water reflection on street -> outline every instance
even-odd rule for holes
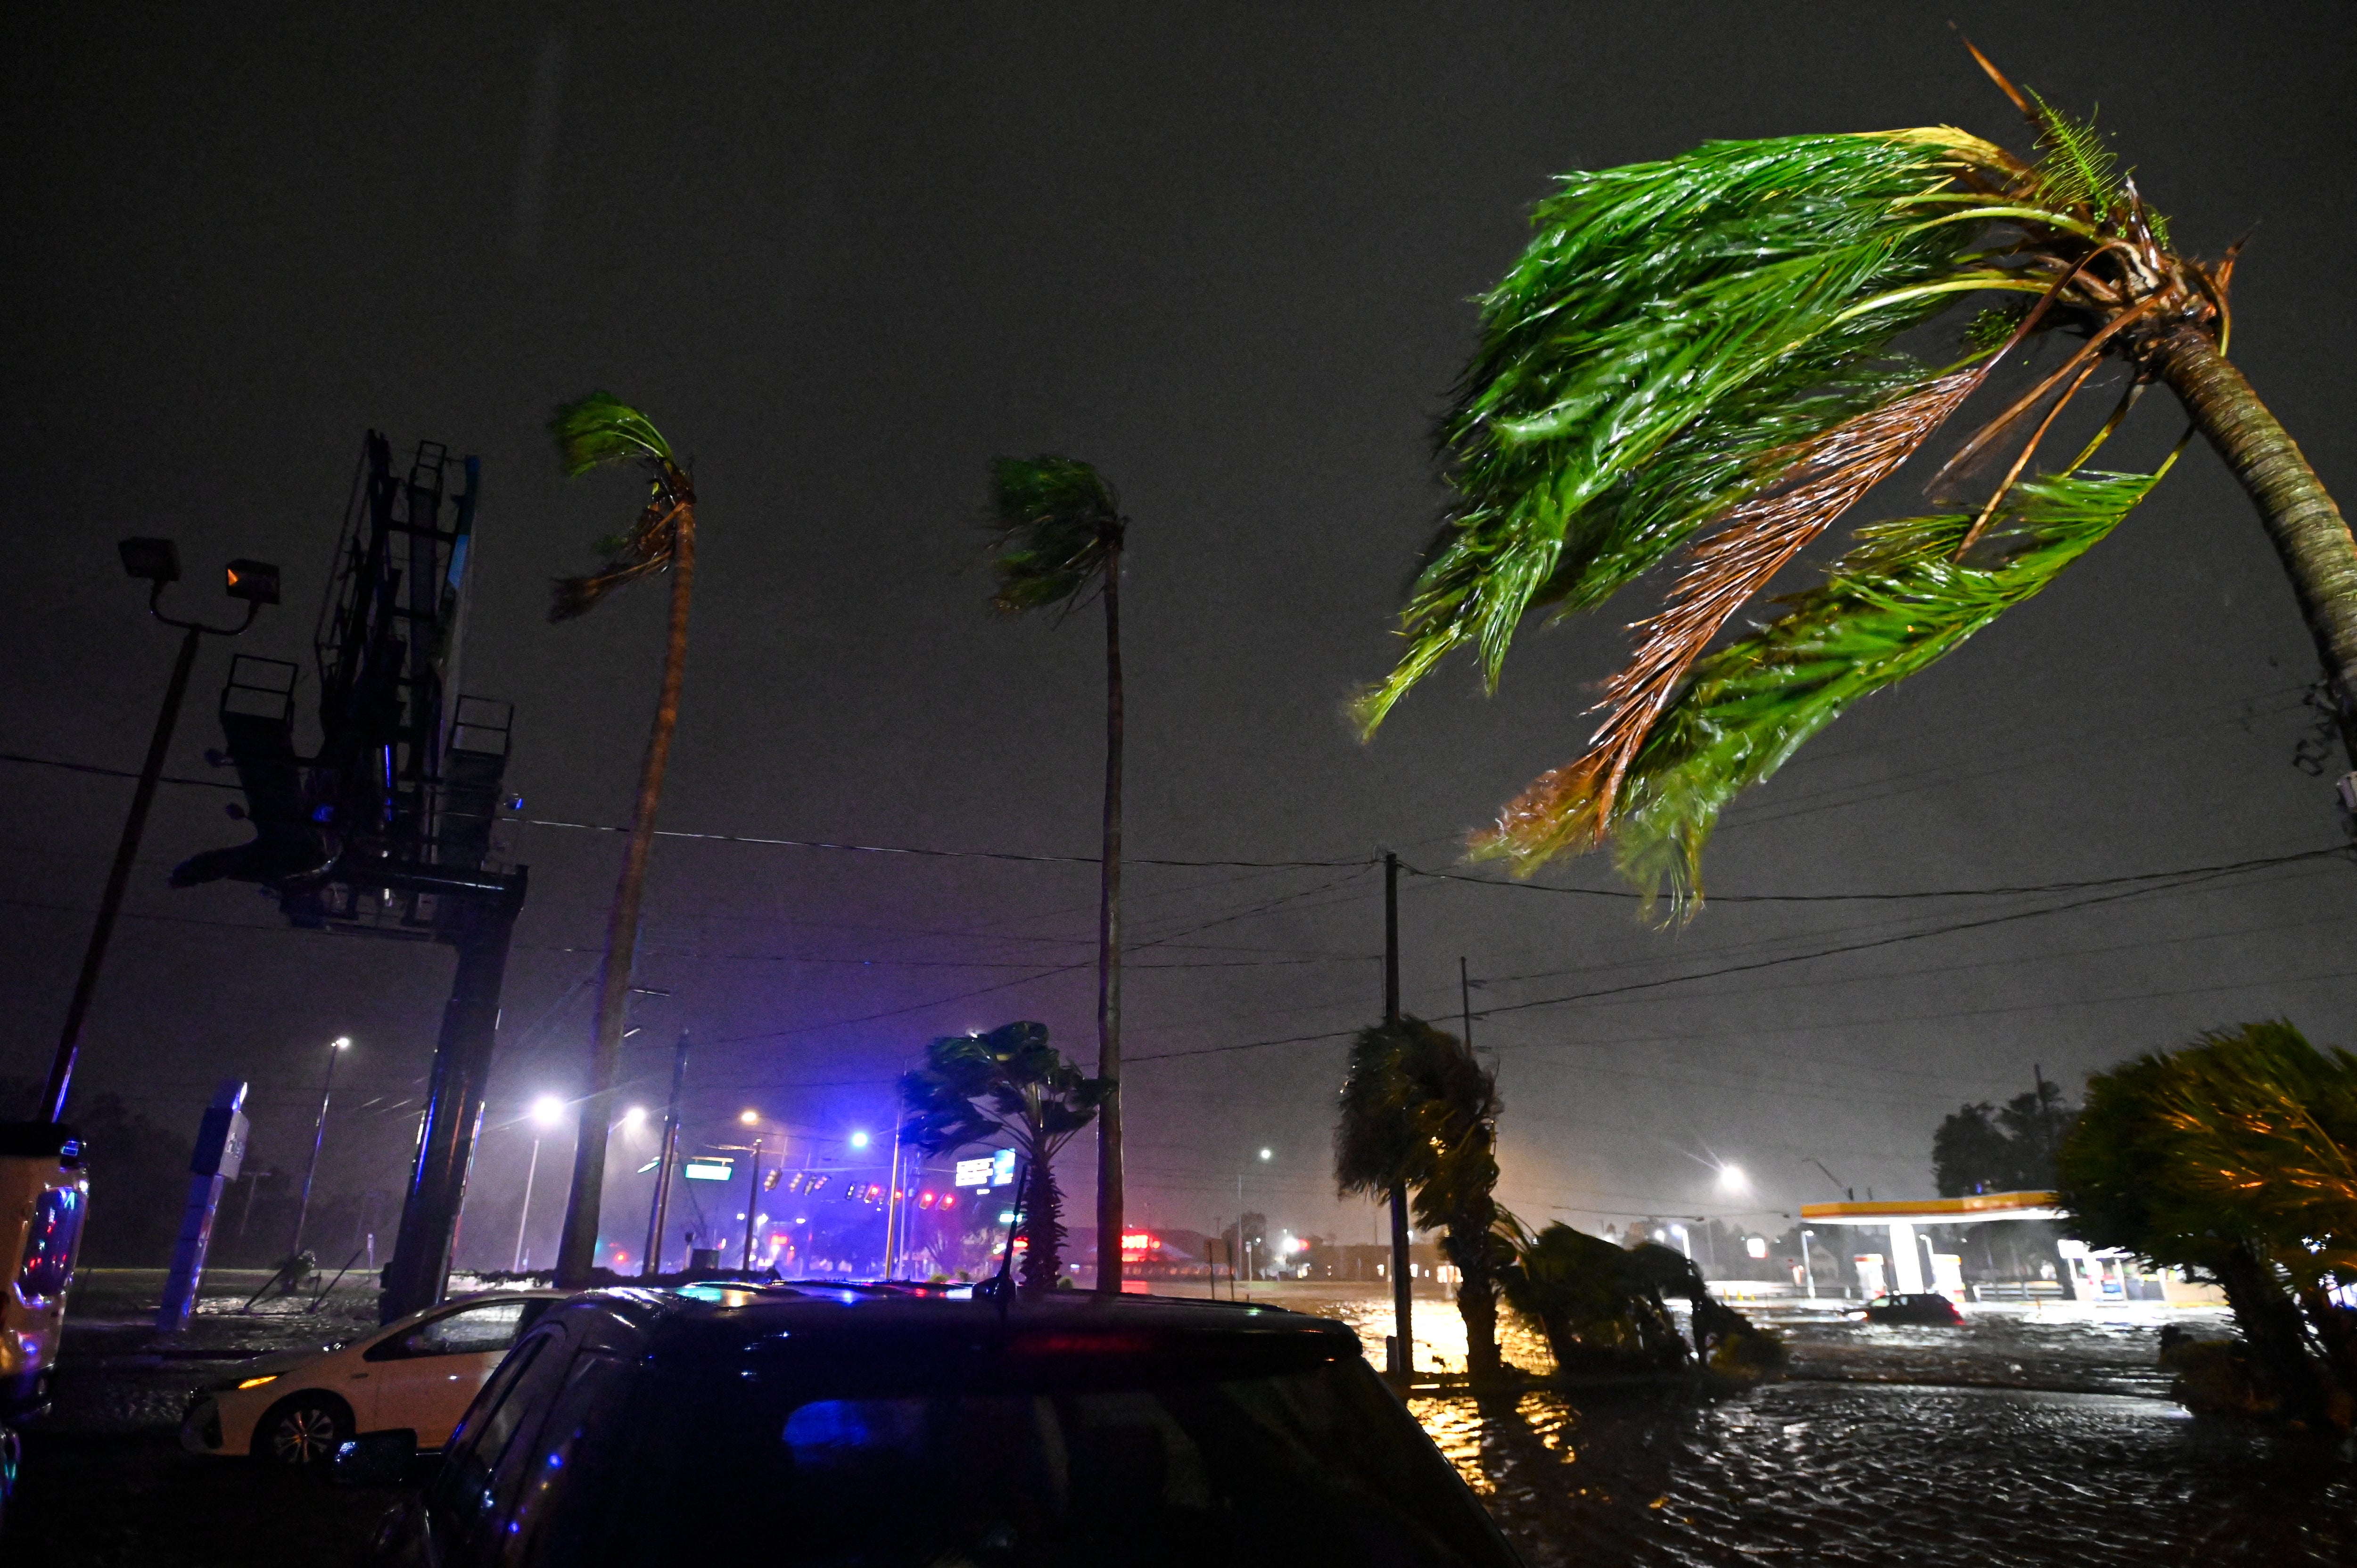
[[[2357,1465],[2345,1446],[2194,1421],[2164,1397],[2168,1380],[2154,1368],[2157,1321],[1982,1316],[1960,1329],[1874,1327],[1825,1315],[1781,1325],[1793,1348],[1792,1379],[1725,1399],[1536,1390],[1488,1398],[1417,1395],[1410,1408],[1486,1502],[1532,1564],[1717,1564],[1762,1561],[1952,1565],[2357,1563]],[[1352,1321],[1378,1356],[1391,1313],[1371,1292],[1321,1293],[1293,1285],[1273,1302]],[[1419,1364],[1462,1366],[1462,1329],[1447,1303],[1416,1302]],[[1510,1335],[1508,1356],[1526,1367],[1544,1366],[1544,1346]],[[2222,1319],[2189,1325],[2222,1335]]]

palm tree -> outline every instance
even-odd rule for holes
[[[1468,1331],[1468,1375],[1487,1380],[1501,1369],[1495,1330],[1500,1273],[1511,1259],[1512,1219],[1496,1203],[1495,1122],[1501,1110],[1495,1077],[1460,1039],[1413,1016],[1361,1031],[1353,1044],[1334,1136],[1336,1181],[1342,1196],[1413,1193],[1415,1218],[1421,1228],[1442,1230],[1442,1251],[1461,1274],[1457,1301]]]
[[[1046,1025],[1019,1021],[983,1034],[937,1037],[927,1046],[925,1066],[900,1078],[901,1137],[928,1156],[994,1137],[1011,1140],[1025,1175],[1019,1215],[1027,1248],[1020,1278],[1027,1292],[1053,1289],[1060,1276],[1061,1197],[1051,1170],[1055,1155],[1097,1115],[1108,1091],[1101,1079],[1089,1079],[1050,1045]]]
[[[2288,1023],[2274,1021],[2207,1035],[2190,1047],[2145,1057],[2090,1079],[2086,1109],[2057,1153],[2060,1189],[2079,1237],[2093,1246],[2127,1250],[2157,1265],[2197,1268],[2217,1279],[2229,1299],[2257,1380],[2287,1416],[2347,1423],[2357,1406],[2357,1313],[2333,1302],[2333,1286],[2357,1282],[2357,1058],[2340,1050],[2319,1051]],[[2324,1395],[2328,1380],[2342,1392],[2339,1402]]]
[[[1700,853],[1722,809],[1857,700],[1924,668],[2047,584],[2111,532],[2167,472],[2112,473],[2085,467],[2151,381],[2165,382],[2246,489],[2293,583],[2357,764],[2357,545],[2318,477],[2226,354],[2233,253],[2210,263],[2184,255],[2095,131],[2012,84],[1981,60],[2037,132],[2035,161],[1949,127],[1707,144],[1670,160],[1573,175],[1534,214],[1534,242],[1482,304],[1482,338],[1439,436],[1454,506],[1428,547],[1402,613],[1406,652],[1356,708],[1363,733],[1452,650],[1472,644],[1491,686],[1526,617],[1591,609],[1684,545],[1693,547],[1660,612],[1638,623],[1634,658],[1611,682],[1587,752],[1533,783],[1473,844],[1526,872],[1556,854],[1611,844],[1623,875],[1683,908],[1698,895]],[[1932,439],[2029,336],[2063,331],[2084,339],[1959,446],[1933,482],[1951,496],[1980,467],[1996,480],[1935,513],[1872,526],[1772,623],[1712,652],[1713,639],[1797,553]],[[2107,362],[2127,371],[2116,405],[2074,457],[2044,474],[2029,467],[2063,411]],[[2005,301],[1968,317],[1946,362],[1921,362],[1897,349],[1900,337],[1973,297]]]
[[[638,578],[668,570],[672,575],[670,614],[661,686],[632,811],[620,875],[610,905],[573,1173],[556,1266],[556,1279],[568,1289],[587,1286],[594,1263],[607,1147],[608,1111],[623,1037],[646,869],[677,714],[683,673],[694,565],[695,499],[693,479],[647,416],[601,391],[559,408],[551,424],[567,477],[579,477],[597,467],[630,462],[643,466],[649,477],[651,497],[628,532],[602,542],[609,556],[598,572],[554,582],[550,620],[559,623],[586,614],[613,589]]]
[[[1053,606],[1069,612],[1093,585],[1101,585],[1105,618],[1106,684],[1106,746],[1102,830],[1097,1019],[1099,1038],[1097,1079],[1105,1088],[1099,1119],[1096,1218],[1099,1292],[1119,1293],[1125,1214],[1120,1036],[1122,799],[1125,700],[1120,646],[1119,596],[1121,557],[1127,523],[1114,490],[1089,464],[1065,456],[1044,456],[1031,459],[1000,458],[993,465],[996,594],[993,607],[1010,616]]]

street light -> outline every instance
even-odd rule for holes
[[[741,1124],[748,1126],[757,1126],[760,1121],[759,1112],[749,1108],[739,1112],[738,1120]]]
[[[542,1136],[560,1124],[565,1115],[565,1102],[555,1095],[544,1094],[534,1101],[529,1112],[530,1119],[541,1131],[534,1135],[520,1214],[511,1273],[522,1273],[525,1261],[524,1247],[529,1211]]]
[[[161,775],[161,770],[190,678],[201,635],[234,637],[250,628],[263,606],[278,604],[278,573],[274,565],[240,559],[228,564],[224,592],[246,605],[244,618],[234,627],[211,627],[163,615],[159,605],[165,588],[180,578],[181,571],[176,545],[167,539],[136,538],[121,541],[117,549],[126,574],[150,585],[149,613],[154,619],[185,632],[153,731],[69,1005],[44,1094],[42,1117],[52,1123],[60,1120],[77,1061],[81,1036]]]
[[[856,1149],[864,1149],[869,1146],[870,1137],[866,1131],[855,1131],[849,1136],[850,1146]]]
[[[308,1207],[324,1135],[324,1123],[331,1093],[333,1075],[338,1057],[352,1044],[348,1036],[339,1036],[328,1046],[321,1105],[315,1125],[315,1138],[303,1187],[289,1257],[300,1255]]]

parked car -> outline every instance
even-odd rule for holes
[[[425,1490],[389,1515],[376,1541],[382,1561],[412,1568],[621,1568],[642,1563],[770,1561],[859,1565],[1285,1564],[1346,1563],[1388,1568],[1510,1568],[1519,1561],[1463,1481],[1363,1359],[1356,1334],[1340,1324],[1257,1305],[1073,1293],[1006,1305],[931,1291],[708,1284],[587,1294],[550,1313],[524,1337],[466,1415]]]
[[[415,1314],[353,1341],[275,1353],[242,1363],[192,1394],[181,1425],[182,1446],[198,1454],[252,1456],[294,1468],[325,1466],[340,1444],[361,1433],[409,1432],[421,1447],[439,1446],[514,1343],[563,1293],[515,1288],[470,1294]]]
[[[1962,1313],[1949,1298],[1937,1293],[1884,1294],[1867,1303],[1857,1315],[1871,1323],[1937,1326],[1956,1326],[1964,1322]]]
[[[48,1387],[73,1277],[89,1188],[80,1139],[70,1127],[46,1122],[0,1122],[0,1528],[16,1481],[19,1453],[18,1423],[38,1418],[48,1407]]]

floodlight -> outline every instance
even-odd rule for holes
[[[230,561],[225,570],[225,591],[229,596],[259,605],[276,606],[280,601],[279,569],[274,564],[242,559]]]
[[[645,1107],[633,1105],[626,1110],[622,1118],[622,1124],[627,1127],[635,1127],[642,1123],[648,1114]]]
[[[180,562],[173,541],[160,538],[130,538],[119,542],[118,552],[126,573],[133,577],[148,581],[159,586],[178,580],[181,575]]]
[[[533,1104],[530,1112],[532,1120],[543,1128],[554,1128],[561,1122],[565,1111],[564,1102],[555,1095],[543,1095]]]

